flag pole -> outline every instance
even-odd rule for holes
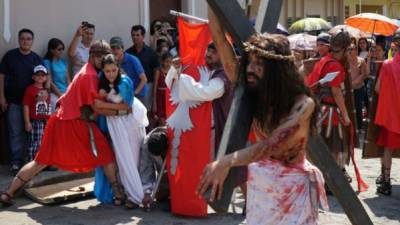
[[[187,14],[175,11],[176,10],[170,10],[170,14],[176,16],[180,16],[186,19],[188,19],[196,21],[202,23],[208,23],[208,20],[201,18],[197,17]]]

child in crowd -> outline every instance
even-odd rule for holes
[[[49,92],[45,87],[47,80],[47,69],[43,65],[39,65],[34,68],[32,79],[35,81],[32,85],[28,86],[24,93],[23,102],[24,119],[25,125],[25,130],[30,133],[29,138],[28,156],[28,160],[31,161],[35,158],[36,153],[40,146],[45,126],[50,115],[51,111]]]
[[[165,78],[172,64],[172,56],[170,53],[166,52],[161,55],[160,59],[161,65],[160,72],[156,75],[154,79],[153,94],[153,104],[152,111],[154,114],[156,120],[158,120],[159,126],[161,126],[165,125],[166,115],[166,90],[167,88],[165,82]]]

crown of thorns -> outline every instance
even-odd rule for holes
[[[246,43],[243,43],[245,52],[254,52],[259,56],[269,59],[287,61],[292,61],[294,60],[294,56],[290,55],[284,55],[276,54],[276,52],[274,50],[270,51],[265,50],[248,42],[244,42]]]

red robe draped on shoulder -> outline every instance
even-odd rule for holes
[[[400,79],[400,54],[396,54],[394,58],[390,60],[386,60],[381,67],[379,79],[380,79],[380,83],[378,99],[378,103],[376,111],[375,122],[377,125],[381,126],[381,130],[377,140],[378,145],[393,149],[400,149]]]
[[[94,122],[86,122],[80,119],[80,108],[85,105],[93,105],[98,92],[98,82],[97,73],[94,67],[89,63],[84,65],[75,77],[65,93],[58,101],[59,108],[50,118],[45,129],[40,149],[39,149],[35,159],[38,163],[55,166],[61,169],[73,172],[88,172],[98,166],[106,165],[114,161],[114,155],[108,142]],[[90,140],[89,131],[87,124],[91,126],[95,139],[95,144],[97,148],[98,157],[93,156]]]

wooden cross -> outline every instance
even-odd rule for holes
[[[337,165],[321,137],[317,136],[309,139],[308,148],[310,149],[309,153],[312,160],[323,173],[327,184],[335,195],[348,217],[352,224],[361,225],[371,225],[373,224],[354,191],[345,178],[341,170]],[[249,102],[245,94],[244,83],[244,78],[245,70],[241,70],[238,84],[235,90],[235,95],[225,127],[224,132],[218,152],[219,152],[218,158],[222,155],[231,153],[245,147],[253,116],[253,112],[250,111]],[[236,45],[242,48],[243,44],[255,31],[249,22],[242,9],[236,0],[207,0],[209,5],[218,17],[225,28],[233,37]],[[239,184],[246,180],[246,178],[243,173],[243,168],[232,168],[224,184],[224,191],[221,200],[208,203],[212,208],[218,212],[227,211],[229,206],[233,190]],[[263,0],[264,7],[261,12],[265,15],[261,27],[261,31],[275,33],[282,5],[282,0]],[[206,200],[209,193],[209,192],[204,195]]]

